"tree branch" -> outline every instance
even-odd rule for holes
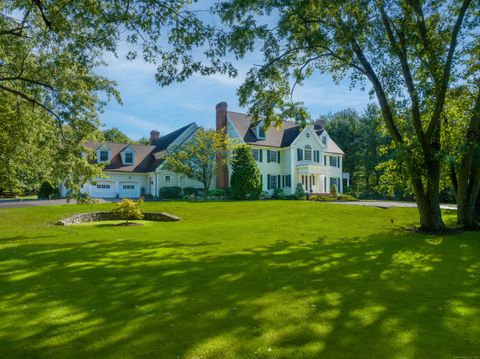
[[[426,141],[432,141],[436,129],[439,123],[441,114],[443,110],[450,77],[453,60],[457,44],[458,36],[467,10],[472,0],[464,0],[461,7],[460,11],[453,29],[448,53],[442,76],[441,84],[439,84],[439,89],[437,95],[437,99],[434,111],[426,132]]]
[[[412,103],[411,108],[413,124],[414,124],[415,131],[423,148],[426,149],[425,137],[421,120],[418,95],[415,86],[408,61],[406,44],[406,40],[404,34],[396,30],[399,40],[397,41],[394,34],[391,23],[391,20],[386,13],[383,5],[383,1],[379,1],[379,7],[382,20],[387,33],[387,36],[394,51],[398,57],[402,68],[403,76],[405,80],[410,98]]]

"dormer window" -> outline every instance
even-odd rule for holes
[[[258,139],[266,139],[265,126],[263,122],[259,122],[255,127],[255,135],[257,138]]]
[[[121,152],[121,157],[123,166],[124,165],[133,165],[135,162],[136,153],[132,146],[129,145],[124,149]]]
[[[125,164],[133,164],[133,153],[131,152],[126,152],[125,155]]]
[[[100,150],[99,155],[99,162],[105,162],[109,160],[109,151],[107,150]]]

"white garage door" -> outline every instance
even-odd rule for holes
[[[140,196],[140,186],[138,182],[128,181],[129,182],[125,181],[126,182],[120,182],[119,185],[119,197],[122,198],[139,198]]]
[[[99,181],[94,185],[90,185],[90,196],[94,198],[115,198],[116,196],[115,190],[115,186],[114,182],[108,181]]]

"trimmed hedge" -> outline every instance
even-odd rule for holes
[[[161,187],[159,191],[159,197],[162,199],[180,199],[182,196],[182,190],[180,187],[176,186],[171,186],[173,187]]]

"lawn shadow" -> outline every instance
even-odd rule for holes
[[[192,357],[219,358],[229,357],[388,358],[473,356],[480,353],[479,285],[480,265],[480,247],[478,242],[460,238],[430,239],[426,236],[390,232],[361,238],[344,238],[333,241],[321,236],[311,241],[279,240],[275,243],[223,254],[210,250],[211,242],[146,241],[125,239],[108,243],[92,240],[87,242],[58,244],[23,244],[0,251],[0,356],[35,357],[149,357],[175,358]]]

